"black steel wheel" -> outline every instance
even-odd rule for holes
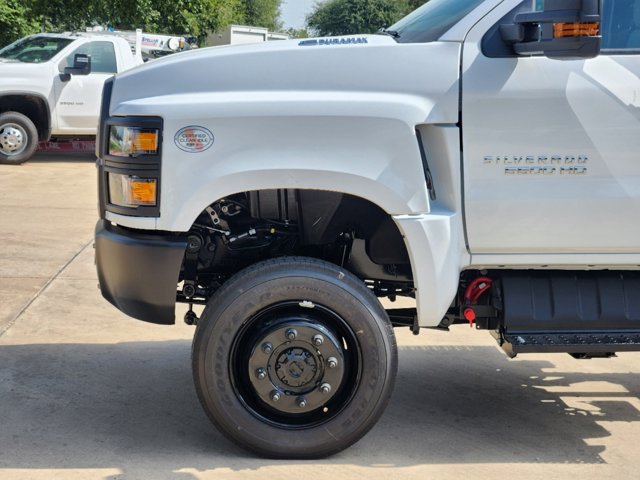
[[[377,299],[358,278],[332,264],[308,258],[291,257],[267,261],[246,269],[227,282],[210,300],[199,322],[193,345],[193,371],[197,392],[207,414],[220,431],[236,443],[263,456],[279,458],[319,458],[338,452],[359,440],[376,422],[384,410],[391,394],[397,367],[397,351],[392,328],[386,313]]]
[[[17,165],[23,163],[32,157],[38,145],[38,133],[36,128],[32,121],[26,116],[17,112],[5,112],[0,115],[0,163]]]

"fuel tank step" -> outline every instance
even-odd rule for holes
[[[640,351],[640,273],[633,271],[523,271],[519,272],[502,272],[498,274],[500,283],[501,324],[496,334],[503,349],[511,356],[521,353],[548,352],[564,352],[573,354],[593,356],[606,356],[614,352],[631,351]]]
[[[503,347],[510,354],[543,352],[550,353],[559,352],[581,354],[602,354],[627,351],[640,351],[640,331],[635,332],[586,332],[574,333],[570,332],[556,333],[519,333],[506,334],[502,335]]]

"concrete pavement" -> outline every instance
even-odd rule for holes
[[[20,311],[72,257],[91,241],[92,228],[91,224],[97,213],[96,180],[92,170],[94,157],[87,155],[62,156],[37,154],[32,161],[20,166],[0,165],[0,333],[13,321]]]
[[[394,397],[379,424],[358,444],[334,457],[320,461],[299,462],[259,460],[225,441],[208,422],[198,403],[191,380],[190,345],[193,329],[183,324],[170,327],[148,325],[125,317],[100,297],[93,263],[92,232],[96,217],[95,170],[90,155],[73,159],[48,155],[19,167],[0,165],[0,479],[278,479],[282,478],[347,479],[442,479],[515,477],[523,479],[623,479],[639,477],[640,461],[635,442],[640,436],[640,354],[620,354],[618,359],[577,361],[566,355],[529,355],[510,360],[499,351],[488,334],[460,326],[451,333],[425,332],[416,338],[405,330],[397,331],[400,347],[400,367]]]

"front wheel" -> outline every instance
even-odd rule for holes
[[[0,115],[0,163],[7,164],[20,164],[31,158],[35,151],[38,145],[38,132],[33,122],[26,116],[17,112],[6,112]]]
[[[279,458],[318,458],[333,454],[355,443],[377,422],[390,398],[397,368],[397,350],[392,327],[385,311],[377,299],[358,278],[332,264],[312,259],[291,257],[267,261],[246,269],[227,282],[210,300],[198,325],[193,345],[193,371],[197,392],[207,414],[220,431],[239,445],[264,456]]]

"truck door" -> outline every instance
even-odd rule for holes
[[[586,60],[553,60],[542,56],[518,57],[502,41],[498,26],[513,19],[514,2],[504,2],[472,29],[465,42],[462,70],[462,104],[463,154],[466,222],[469,247],[473,254],[531,254],[640,253],[640,0],[605,0],[602,21],[603,51],[597,58]],[[532,0],[528,0],[517,8],[531,10]]]
[[[113,43],[109,41],[92,41],[81,45],[70,54],[63,62],[63,66],[72,66],[75,54],[81,53],[90,55],[92,68],[90,75],[72,75],[70,80],[66,82],[59,78],[54,81],[57,101],[56,110],[59,131],[52,133],[63,134],[85,134],[92,135],[96,133],[103,85],[106,80],[117,72],[117,62]]]

